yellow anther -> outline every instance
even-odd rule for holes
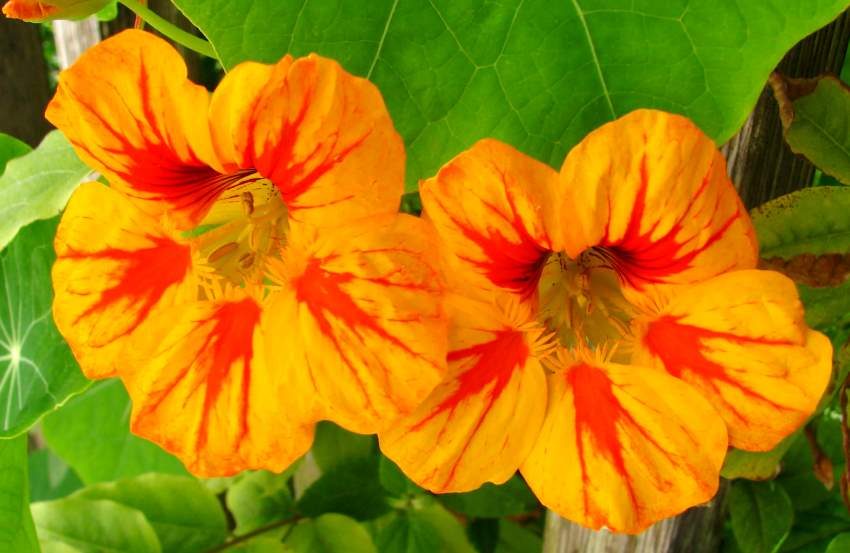
[[[211,253],[208,257],[208,262],[212,263],[217,261],[221,259],[231,253],[235,252],[238,248],[238,244],[235,242],[229,242],[219,247]]]
[[[241,198],[243,208],[246,216],[252,215],[254,211],[254,198],[252,193],[247,191],[242,193]]]
[[[243,269],[247,269],[251,267],[255,260],[255,254],[250,252],[243,255],[239,258],[239,264]]]

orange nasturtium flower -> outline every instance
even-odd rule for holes
[[[417,483],[438,492],[472,490],[487,481],[501,483],[519,469],[540,500],[559,514],[587,526],[631,533],[713,497],[728,445],[751,451],[769,450],[800,425],[816,407],[831,372],[831,346],[826,337],[806,327],[794,283],[778,273],[756,270],[757,246],[750,219],[727,176],[724,159],[713,143],[685,118],[660,112],[638,110],[593,132],[569,154],[559,174],[503,144],[486,139],[455,158],[422,186],[422,201],[446,251],[454,293],[450,299],[449,374],[416,411],[380,435],[382,449]]]
[[[83,18],[96,13],[109,4],[111,0],[8,0],[1,11],[8,17],[33,22],[40,22],[55,19],[76,19]]]
[[[87,377],[120,376],[132,398],[132,430],[177,455],[195,475],[225,475],[249,468],[281,470],[309,449],[316,420],[330,419],[355,432],[375,432],[387,421],[411,411],[445,374],[445,319],[440,303],[442,293],[427,227],[420,219],[397,213],[403,186],[404,150],[377,89],[366,80],[347,74],[336,62],[313,55],[295,60],[287,56],[275,65],[244,63],[231,70],[212,94],[187,80],[183,61],[168,43],[142,31],[126,31],[88,50],[73,67],[61,74],[58,90],[47,111],[48,119],[66,134],[80,156],[112,184],[86,183],[72,196],[56,235],[54,316]]]

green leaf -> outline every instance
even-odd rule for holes
[[[173,475],[150,473],[133,478],[95,485],[77,492],[74,497],[90,500],[110,500],[141,512],[152,526],[164,551],[171,553],[184,553],[201,552],[222,543],[227,536],[227,523],[220,503],[200,482],[193,478]]]
[[[328,421],[322,421],[317,424],[312,452],[317,465],[325,472],[338,464],[349,460],[367,458],[375,454],[376,449],[374,437],[357,434],[347,431]]]
[[[356,521],[348,517],[337,514],[325,514],[313,520],[306,520],[296,525],[284,542],[293,553],[378,553],[366,529]]]
[[[235,545],[227,551],[246,553],[292,553],[292,550],[287,548],[281,541],[274,539],[260,537],[241,544]]]
[[[521,478],[516,475],[502,485],[485,484],[475,491],[464,493],[442,494],[436,498],[451,511],[473,517],[488,518],[495,518],[530,513],[538,508],[538,502]]]
[[[0,176],[5,170],[6,166],[9,161],[18,157],[22,156],[31,151],[31,148],[25,143],[7,134],[0,133]]]
[[[732,526],[735,537],[743,553],[771,553],[777,551],[787,537],[793,522],[793,510],[790,499],[782,487],[774,482],[752,482],[740,480],[732,484],[729,500],[729,506]]]
[[[40,449],[29,454],[28,459],[30,479],[30,500],[34,502],[52,500],[67,496],[84,486],[74,471],[63,461],[48,449]]]
[[[313,51],[339,60],[349,71],[369,78],[379,86],[395,123],[407,146],[407,191],[415,190],[419,179],[433,175],[442,164],[483,136],[498,138],[553,166],[560,166],[569,149],[596,126],[640,107],[654,107],[687,115],[719,143],[725,142],[742,124],[760,94],[771,70],[793,44],[839,15],[847,6],[846,0],[783,0],[780,7],[766,0],[708,1],[546,0],[392,0],[316,2],[305,0],[256,0],[248,3],[228,0],[174,0],[180,9],[206,34],[227,69],[244,60],[276,62],[285,52],[300,56]]]
[[[819,330],[824,330],[850,316],[850,280],[838,286],[832,287],[818,288],[802,285],[798,286],[801,300],[805,308],[805,318],[808,325]]]
[[[332,512],[348,515],[359,520],[366,520],[377,517],[389,510],[386,493],[379,482],[377,458],[355,459],[339,464],[326,472],[307,489],[299,499],[297,505],[298,512],[305,516],[313,517]]]
[[[32,513],[40,540],[64,543],[84,553],[118,552],[125,553],[160,553],[162,550],[154,530],[141,512],[109,500],[89,500],[77,497],[71,497],[54,501],[36,503],[32,504]]]
[[[235,534],[242,535],[270,523],[292,517],[295,513],[295,503],[289,488],[290,470],[283,474],[276,474],[266,471],[244,473],[228,490],[226,496],[226,503],[236,522]]]
[[[434,528],[427,520],[416,516],[416,511],[407,511],[394,518],[389,524],[381,529],[376,540],[376,544],[380,553],[430,553],[436,551],[440,551],[441,541]]]
[[[28,429],[46,413],[55,409],[88,385],[88,380],[82,375],[70,350],[58,331],[53,321],[51,307],[53,298],[50,272],[55,256],[52,243],[58,219],[33,222],[22,230],[11,244],[0,253],[0,354],[0,437],[13,436]]]
[[[45,418],[42,427],[45,440],[54,452],[75,470],[86,484],[108,481],[139,475],[148,472],[156,472],[186,475],[186,470],[179,461],[154,444],[129,432],[130,401],[119,379],[97,382],[83,394],[73,399],[59,411]]]
[[[753,452],[736,449],[730,449],[724,462],[721,472],[722,477],[729,479],[743,478],[753,480],[765,480],[775,477],[778,471],[780,461],[800,433],[798,432],[787,437],[772,450],[764,452]]]
[[[440,505],[429,498],[423,498],[422,504],[417,506],[411,513],[422,522],[427,524],[433,528],[441,543],[440,553],[476,553],[467,538],[464,528],[457,518]]]
[[[790,534],[780,550],[783,553],[822,553],[836,535],[850,531],[850,518],[840,497],[835,493],[829,501],[821,503],[814,509],[808,510],[797,514],[794,526]]]
[[[537,534],[509,520],[501,519],[499,522],[499,543],[494,553],[525,553],[540,552],[542,549],[542,540]]]
[[[394,496],[399,497],[412,494],[425,492],[409,479],[398,467],[393,461],[382,455],[379,462],[379,480],[384,489]]]
[[[67,139],[59,131],[53,131],[47,135],[35,150],[10,162],[0,179],[0,248],[6,247],[20,229],[36,220],[54,217],[64,208],[71,194],[76,188],[92,171],[78,159]]]
[[[466,529],[468,539],[479,553],[494,553],[499,542],[500,522],[498,518],[475,518],[468,522]]]
[[[844,533],[837,536],[832,540],[827,548],[825,553],[845,553],[850,552],[850,533]]]
[[[0,440],[0,550],[18,553],[38,553],[39,549],[29,507],[27,465],[27,436],[21,436],[13,439]]]
[[[847,215],[850,211],[850,188],[839,186],[824,186],[804,189],[786,195],[771,201],[753,210],[751,214],[760,245],[761,257],[766,259],[776,257],[787,259],[803,254],[812,254],[845,253],[850,252],[850,219]]]
[[[792,151],[805,157],[820,170],[846,184],[850,184],[850,89],[835,76],[827,75],[811,79],[789,79],[776,74],[771,79],[775,97],[779,104],[785,138]]]

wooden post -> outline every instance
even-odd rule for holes
[[[50,96],[50,88],[47,65],[44,57],[39,29],[36,25],[6,18],[0,14],[0,132],[6,133],[35,146],[50,128],[43,116],[44,110]]]
[[[543,553],[716,553],[720,548],[725,510],[725,494],[728,484],[722,481],[718,496],[707,505],[693,508],[677,517],[660,522],[639,536],[619,535],[604,531],[595,532],[548,513],[543,546]],[[766,86],[749,118],[741,130],[723,149],[728,161],[730,175],[747,207],[752,208],[768,200],[807,186],[811,183],[815,168],[806,160],[793,154],[784,141],[777,108],[770,89]],[[826,72],[837,73],[841,70],[850,37],[850,15],[846,12],[833,23],[803,40],[790,51],[776,69],[790,77],[810,77]]]
[[[100,41],[100,34],[99,25],[95,16],[79,21],[71,21],[57,20],[52,23],[58,61],[61,69],[67,68],[87,49]]]

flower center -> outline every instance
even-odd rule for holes
[[[280,252],[285,244],[288,227],[288,211],[276,187],[268,180],[255,174],[246,178],[216,201],[210,212],[199,227],[193,232],[196,249],[201,259],[200,267],[210,286],[223,279],[233,285],[242,286],[263,281],[266,261],[271,258],[280,258]]]
[[[592,248],[582,253],[577,259],[572,259],[562,253],[552,254],[545,264],[539,283],[540,318],[549,330],[557,335],[562,345],[569,348],[604,348],[630,334],[630,323],[636,312],[624,296],[618,275],[612,268],[606,250]]]

